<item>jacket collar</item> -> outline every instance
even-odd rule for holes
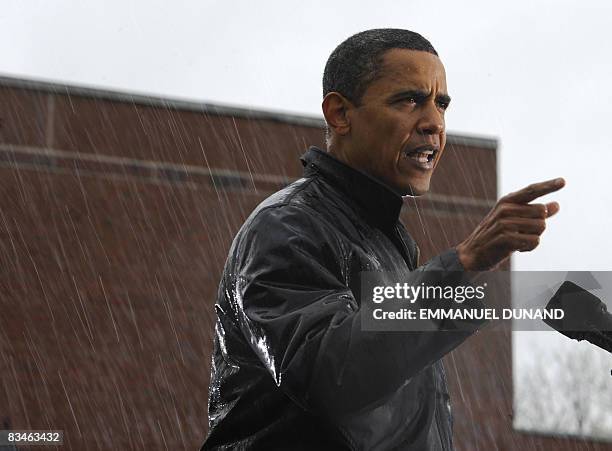
[[[344,194],[359,206],[367,219],[381,226],[393,226],[398,220],[403,203],[402,197],[386,185],[373,177],[361,171],[351,167],[332,156],[327,152],[313,146],[300,158],[304,167],[304,177],[311,177],[319,172],[325,179],[341,189]]]

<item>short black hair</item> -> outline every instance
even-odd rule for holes
[[[438,54],[430,42],[418,33],[403,29],[383,28],[363,31],[350,37],[337,46],[328,58],[323,75],[323,97],[330,92],[338,92],[356,105],[360,104],[363,95],[369,84],[379,76],[383,55],[387,51],[396,48],[429,52],[437,56]]]

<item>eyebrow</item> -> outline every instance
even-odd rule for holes
[[[422,90],[415,89],[411,90],[407,90],[395,93],[389,97],[389,102],[393,102],[403,98],[410,97],[414,97],[416,100],[421,101],[425,100],[431,94]],[[451,97],[447,94],[438,94],[436,97],[436,101],[448,104],[451,102]]]

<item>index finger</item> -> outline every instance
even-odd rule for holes
[[[501,199],[502,201],[523,204],[528,203],[542,196],[560,190],[565,184],[565,180],[562,178],[557,178],[546,181],[532,184],[518,191],[508,194]]]

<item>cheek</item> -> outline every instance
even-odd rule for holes
[[[377,134],[383,134],[387,136],[391,133],[401,130],[402,128],[406,128],[407,122],[406,117],[396,111],[389,111],[389,109],[377,109],[364,116],[363,120],[367,126]]]
[[[359,140],[360,146],[365,154],[361,156],[368,161],[368,165],[380,173],[387,173],[401,161],[401,150],[410,137],[412,130],[411,126],[412,122],[410,117],[400,112],[392,111],[379,111],[372,111],[367,114],[360,117],[360,123],[361,127],[355,137]],[[375,152],[370,151],[375,148]]]

